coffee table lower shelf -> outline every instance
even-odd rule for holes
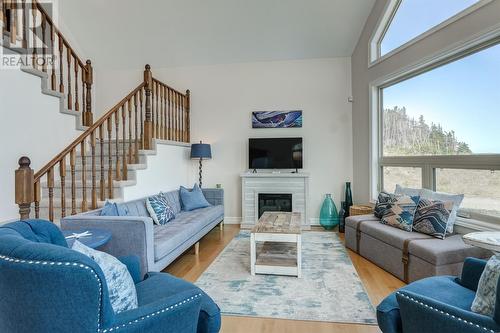
[[[274,234],[256,233],[258,234],[251,233],[251,275],[259,274],[280,275],[301,277],[301,234]]]

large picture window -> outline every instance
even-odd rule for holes
[[[379,134],[379,189],[394,190],[395,184],[423,187],[444,192],[466,194],[459,215],[473,218],[492,217],[500,219],[500,43],[469,54],[463,54],[460,59],[429,69],[421,74],[380,87]]]

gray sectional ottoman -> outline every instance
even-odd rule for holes
[[[345,239],[346,247],[356,252],[407,283],[427,277],[438,275],[459,275],[466,257],[486,258],[491,256],[491,252],[467,245],[462,240],[462,236],[457,234],[448,236],[443,240],[427,235],[415,232],[409,232],[379,223],[379,219],[373,215],[361,215],[346,218]]]

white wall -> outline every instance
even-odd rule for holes
[[[125,187],[123,193],[123,199],[126,201],[144,197],[162,191],[166,191],[178,189],[180,185],[189,186],[194,182],[189,156],[190,150],[189,145],[180,145],[162,144],[160,143],[156,145],[156,155],[149,155],[147,158],[147,169],[143,170],[137,170],[137,183],[135,186]]]
[[[304,140],[304,168],[311,173],[310,186],[310,216],[317,217],[325,193],[333,193],[337,203],[343,190],[343,183],[352,179],[352,155],[351,104],[346,100],[351,94],[350,58],[325,59],[251,63],[159,69],[153,68],[153,76],[178,89],[190,89],[192,98],[192,142],[200,140],[212,144],[213,159],[204,163],[204,188],[221,183],[225,190],[227,221],[239,221],[241,214],[241,188],[239,174],[247,169],[247,143],[249,137],[303,136]],[[107,110],[142,81],[142,71],[98,71],[101,89],[97,93],[97,110]],[[299,129],[251,129],[251,112],[261,110],[287,110],[303,109],[304,127]],[[157,175],[158,180],[173,171],[166,170]],[[192,161],[192,172],[196,180],[197,164]]]
[[[74,139],[80,132],[76,130],[75,116],[60,113],[59,102],[58,98],[42,94],[40,78],[17,70],[2,70],[0,76],[0,111],[1,119],[0,124],[1,142],[0,179],[0,221],[19,218],[18,209],[14,202],[14,171],[18,166],[18,159],[24,155],[31,157],[32,167],[35,171],[48,162]]]
[[[388,0],[377,0],[367,21],[352,57],[352,89],[354,97],[352,118],[353,128],[353,153],[354,193],[354,200],[358,202],[368,202],[370,195],[369,183],[370,179],[370,160],[369,83],[396,72],[452,46],[460,45],[462,41],[466,40],[499,24],[500,20],[500,1],[495,0],[462,18],[433,33],[372,67],[368,68],[368,50],[369,40],[384,9]]]

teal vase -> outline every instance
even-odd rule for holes
[[[334,202],[333,202],[331,194],[326,194],[321,208],[320,215],[320,225],[326,230],[331,230],[339,224],[339,217],[337,209]]]

